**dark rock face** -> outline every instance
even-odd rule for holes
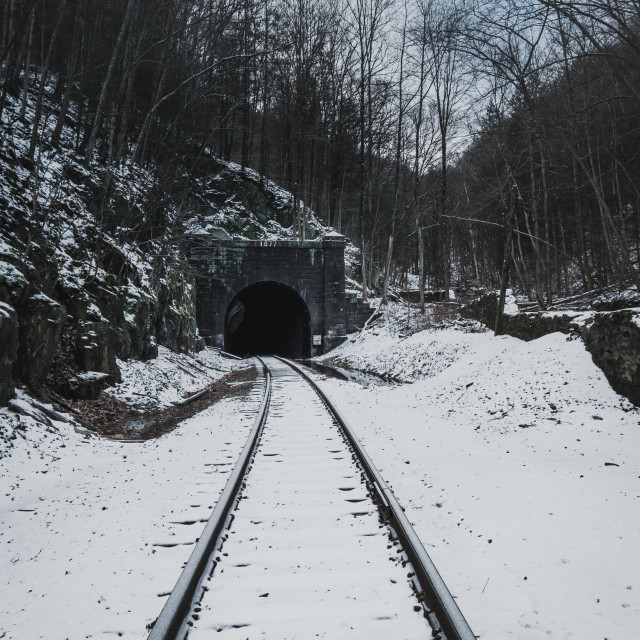
[[[153,299],[143,294],[133,298],[128,297],[125,303],[125,327],[130,339],[128,352],[118,353],[118,357],[123,359],[132,358],[145,361],[157,357],[158,350],[154,332],[155,316],[159,313]]]
[[[117,365],[114,345],[115,339],[114,331],[106,321],[95,322],[87,321],[79,323],[76,330],[75,343],[75,354],[78,365],[84,371],[102,372],[108,374],[110,383],[121,382],[121,374]]]
[[[66,308],[45,295],[39,294],[29,298],[26,303],[19,311],[19,321],[18,374],[31,390],[38,391],[46,377],[52,362],[56,348],[62,335],[66,318]]]
[[[14,369],[17,357],[18,345],[19,328],[16,311],[10,305],[0,302],[0,405],[6,405],[10,398],[12,398],[15,390],[13,377]]]
[[[4,260],[0,260],[0,301],[9,304],[15,308],[24,303],[27,297],[28,286],[28,282],[22,271],[27,271],[22,264],[20,269],[13,264]]]
[[[633,403],[640,406],[640,309],[626,309],[625,310],[596,314],[593,321],[583,332],[584,341],[592,355],[594,362],[602,369],[614,390],[625,396]]]
[[[57,349],[61,355],[68,350],[72,358],[62,355],[66,372],[107,374],[101,377],[59,380],[58,392],[72,397],[93,398],[106,386],[120,381],[122,377],[115,358],[147,360],[157,357],[159,344],[184,352],[201,350],[205,343],[199,338],[195,317],[194,290],[182,280],[177,284],[165,278],[146,292],[139,288],[93,281],[84,290],[60,285],[48,292],[66,304],[62,304],[43,293],[29,296],[28,291],[38,291],[34,282],[30,282],[12,265],[5,265],[0,280],[0,405],[5,405],[14,394],[16,380],[26,385],[33,393],[38,394],[51,368]],[[64,346],[61,341],[66,325],[71,337]]]

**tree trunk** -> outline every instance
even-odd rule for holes
[[[494,328],[494,335],[501,335],[508,278],[508,274],[511,256],[511,243],[513,222],[515,211],[515,206],[517,195],[514,188],[511,195],[511,208],[509,213],[506,218],[505,225],[506,233],[500,285],[500,293]]]
[[[87,143],[83,151],[86,160],[89,161],[92,157],[106,101],[108,90],[120,53],[124,39],[129,23],[134,5],[136,0],[127,0],[127,3],[122,23],[110,60],[94,116]]]
[[[419,220],[417,220],[418,255],[419,294],[420,313],[425,314],[425,264],[424,247],[423,230]]]
[[[22,101],[20,113],[20,119],[24,121],[26,117],[26,110],[28,93],[31,58],[33,38],[35,23],[35,12],[33,12],[31,18],[31,26],[30,26],[28,39],[26,45],[26,58],[24,71],[23,84]]]
[[[41,71],[41,76],[38,91],[29,149],[27,155],[29,159],[33,160],[38,137],[38,132],[42,111],[42,106],[48,73],[60,27],[66,8],[68,0],[63,0],[59,10],[57,22],[52,33],[47,52]]]

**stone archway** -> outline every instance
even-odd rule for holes
[[[250,355],[278,355],[291,358],[303,358],[311,356],[311,322],[309,310],[306,303],[298,293],[286,285],[272,281],[264,281],[249,285],[236,294],[228,306],[225,318],[224,347],[227,352],[243,357]]]

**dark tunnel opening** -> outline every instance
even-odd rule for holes
[[[225,351],[243,357],[251,355],[278,355],[290,358],[307,358],[311,356],[310,341],[310,315],[306,303],[293,289],[275,282],[264,282],[248,286],[236,295],[229,305],[225,320]]]

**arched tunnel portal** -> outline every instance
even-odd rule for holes
[[[306,303],[295,290],[279,282],[267,281],[250,285],[240,291],[231,301],[227,309],[225,320],[224,339],[225,351],[243,357],[250,355],[278,355],[291,358],[305,358],[311,356],[311,322],[310,313]]]
[[[345,292],[345,239],[341,236],[330,235],[311,241],[225,239],[209,237],[198,233],[192,237],[189,252],[189,261],[195,277],[196,293],[196,313],[199,333],[209,346],[219,346],[232,353],[242,356],[252,353],[274,353],[292,357],[316,356],[326,352],[343,342],[348,334],[362,327],[372,313],[371,308]]]

